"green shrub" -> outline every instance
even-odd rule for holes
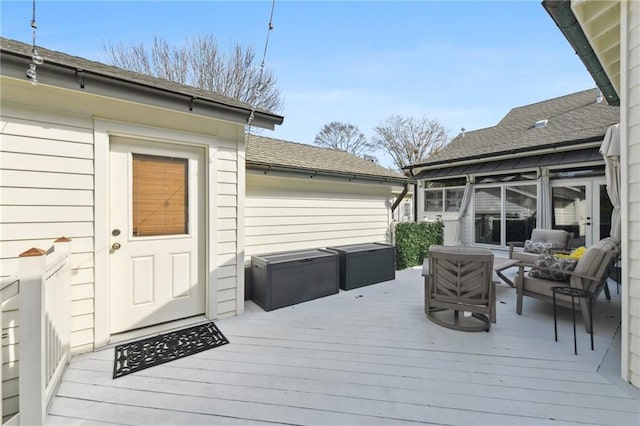
[[[411,267],[421,265],[424,259],[427,255],[429,246],[434,245],[441,245],[443,242],[443,231],[444,225],[442,221],[433,222],[399,223],[395,227],[396,250],[396,269],[400,270]]]

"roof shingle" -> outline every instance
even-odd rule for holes
[[[444,148],[419,165],[426,166],[447,161],[454,161],[511,153],[515,151],[533,151],[564,143],[602,139],[608,127],[619,122],[619,107],[609,106],[606,102],[596,103],[597,89],[587,90],[513,109],[495,126],[459,134]],[[535,128],[535,123],[540,120],[548,120],[546,127]]]
[[[334,150],[298,143],[255,135],[248,135],[247,140],[247,147],[246,160],[249,168],[251,164],[276,166],[301,170],[329,172],[341,174],[349,174],[367,177],[384,177],[402,180],[406,178],[402,175],[372,162],[343,151]]]

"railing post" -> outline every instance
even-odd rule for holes
[[[44,317],[43,313],[44,307],[43,275],[46,267],[46,250],[32,248],[20,254],[20,267],[19,276],[20,282],[19,315],[20,333],[19,356],[19,391],[20,423],[30,425],[43,425],[46,414],[46,403],[43,397],[46,382],[44,366],[42,355],[45,350]]]

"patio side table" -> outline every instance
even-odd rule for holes
[[[575,318],[575,297],[587,299],[588,303],[589,318],[591,326],[590,332],[591,350],[594,351],[593,330],[592,299],[593,294],[591,292],[581,289],[563,286],[550,287],[553,294],[554,327],[555,337],[555,341],[558,342],[557,329],[556,298],[556,295],[562,295],[571,297],[571,305],[573,326],[574,348],[574,354],[577,355],[576,323]]]

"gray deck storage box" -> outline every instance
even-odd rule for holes
[[[319,249],[276,253],[256,256],[252,256],[251,264],[252,300],[265,310],[269,311],[326,296],[339,293],[338,284],[339,275],[338,268],[338,255],[331,251]]]
[[[378,243],[361,244],[329,247],[327,249],[338,253],[340,258],[340,288],[346,290],[395,279],[395,248],[393,245]]]

